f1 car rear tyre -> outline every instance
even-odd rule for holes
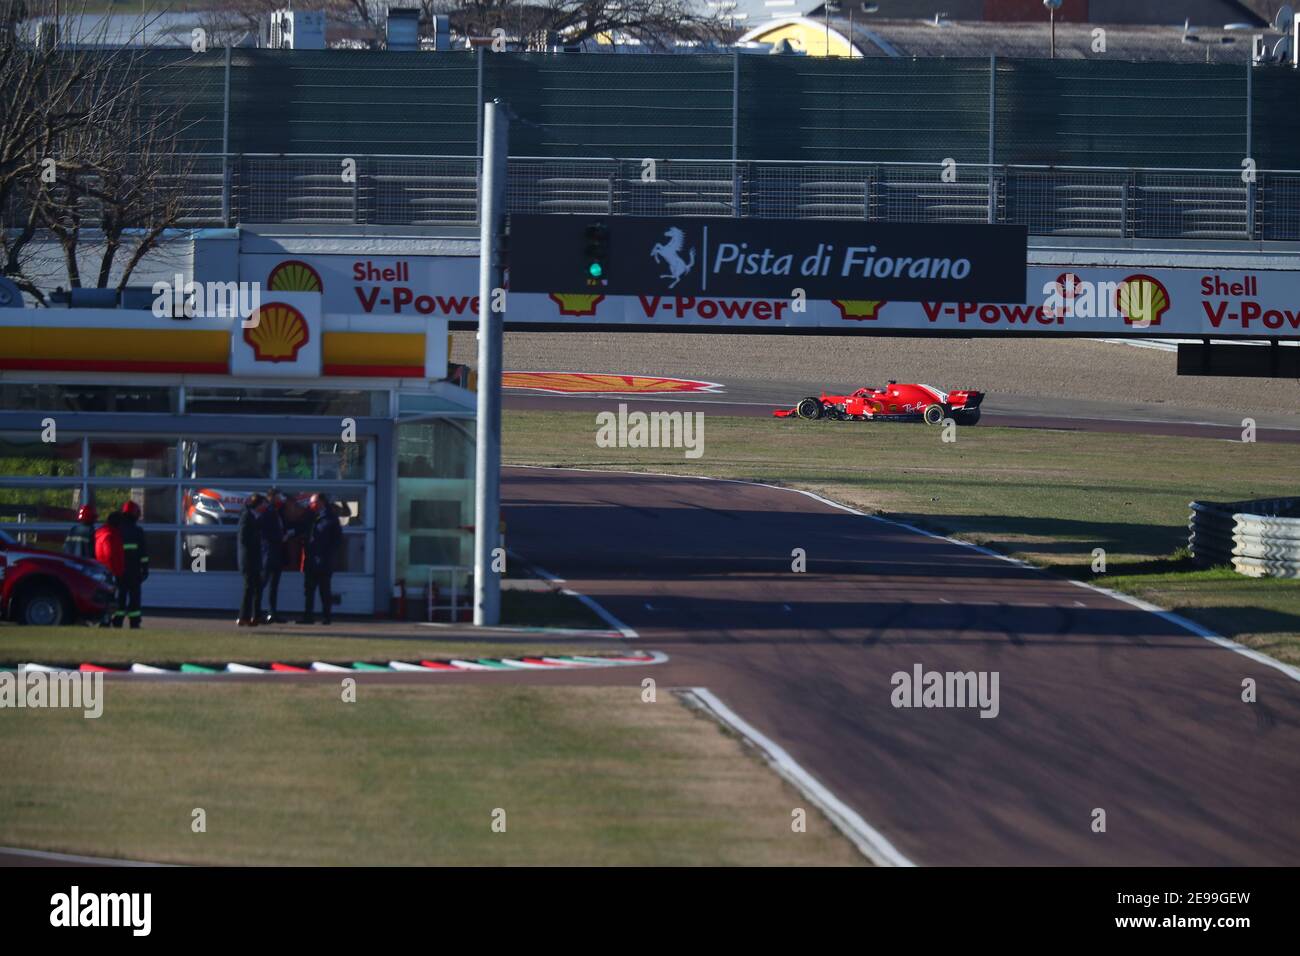
[[[929,425],[938,425],[945,419],[945,411],[942,405],[936,404],[929,404],[923,411],[923,421]]]
[[[816,420],[822,416],[824,408],[820,400],[813,397],[807,397],[799,401],[796,407],[796,413],[799,418],[807,420]]]
[[[69,623],[71,619],[71,611],[68,600],[55,588],[39,587],[26,593],[21,600],[16,617],[20,623],[32,626],[59,626]]]

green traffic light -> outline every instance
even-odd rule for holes
[[[598,278],[602,276],[603,272],[603,265],[599,262],[592,262],[589,266],[589,274],[594,278]]]

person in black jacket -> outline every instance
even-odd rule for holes
[[[311,496],[303,550],[304,598],[305,613],[298,623],[312,624],[315,595],[319,591],[322,605],[322,624],[331,624],[332,604],[331,580],[336,551],[341,541],[341,525],[327,496],[321,492]]]
[[[259,512],[266,500],[260,493],[254,493],[246,501],[238,523],[237,536],[238,565],[244,581],[243,593],[237,626],[257,626],[260,615],[260,599],[262,572],[263,537]]]
[[[259,519],[262,536],[262,569],[261,586],[265,590],[267,599],[264,604],[259,597],[259,606],[267,609],[263,622],[268,624],[285,622],[278,614],[278,590],[283,569],[287,529],[282,512],[284,500],[279,488],[272,488],[268,493],[266,506]]]
[[[119,584],[119,601],[113,626],[120,626],[122,615],[128,620],[132,630],[142,626],[142,607],[141,598],[142,584],[149,576],[149,561],[145,536],[139,525],[140,507],[132,500],[127,500],[121,507],[122,518],[121,533],[124,556],[124,572]]]

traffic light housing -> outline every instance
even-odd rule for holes
[[[608,273],[609,259],[609,227],[604,221],[589,223],[585,230],[584,260],[588,279],[598,281],[604,279]]]

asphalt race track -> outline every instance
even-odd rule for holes
[[[511,467],[503,470],[502,496],[513,552],[563,578],[638,632],[634,641],[592,640],[593,654],[625,648],[668,653],[666,664],[589,670],[359,674],[357,680],[378,683],[472,682],[624,686],[639,707],[642,679],[653,676],[660,689],[703,687],[779,747],[916,865],[1294,865],[1300,854],[1295,782],[1300,776],[1300,682],[1277,667],[1225,648],[1117,598],[895,523],[847,512],[810,495],[749,483],[591,471]],[[892,675],[919,667],[928,672],[998,672],[997,716],[983,719],[976,707],[895,708]],[[337,681],[336,673],[284,676],[248,674],[184,677],[109,674],[109,680]],[[0,849],[0,865],[49,865],[47,859]],[[1243,679],[1257,682],[1257,702],[1241,701]],[[795,547],[806,551],[807,571],[790,569]],[[1091,829],[1098,809],[1105,811],[1105,833]]]
[[[658,668],[589,675],[604,682],[654,675],[661,686],[705,686],[771,739],[918,864],[1293,865],[1300,856],[1300,816],[1295,811],[1295,781],[1300,778],[1300,683],[1276,669],[1187,632],[1173,623],[1120,600],[956,544],[843,510],[801,494],[744,483],[512,467],[503,477],[503,500],[514,549],[567,580],[640,632],[639,647],[667,651],[672,659]],[[927,671],[998,671],[1001,712],[990,720],[973,709],[893,707],[891,675],[920,665]],[[1258,702],[1241,701],[1242,680],[1250,676],[1258,684]],[[791,572],[791,549],[806,550],[807,572]],[[1106,813],[1106,833],[1091,830],[1097,808]]]
[[[1014,409],[999,409],[995,401],[985,403],[981,410],[981,424],[986,426],[1107,432],[1240,440],[1242,429],[1240,422],[1198,420],[1189,416],[1158,418],[1142,417],[1143,412],[1105,417],[1092,417],[1076,412],[1039,413]],[[504,394],[503,409],[510,410],[579,411],[594,414],[603,410],[616,410],[621,402],[640,411],[703,411],[715,415],[771,418],[772,409],[781,407],[781,402],[730,401],[725,393],[686,398],[649,398],[637,395],[554,395],[508,389]],[[1300,429],[1288,427],[1270,427],[1262,421],[1256,432],[1258,441],[1300,443]],[[847,427],[889,427],[880,423],[837,423]],[[784,404],[792,406],[798,399],[793,398]]]

